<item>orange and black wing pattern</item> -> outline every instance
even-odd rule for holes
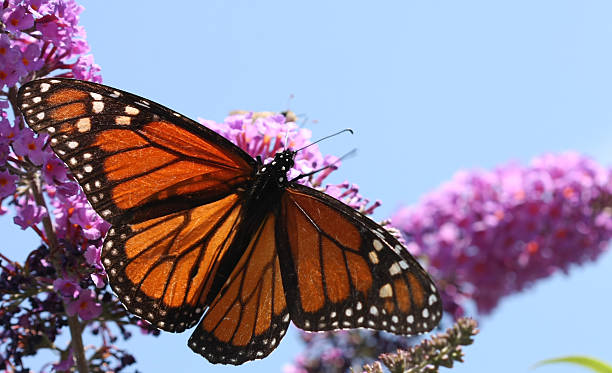
[[[102,261],[109,276],[110,284],[128,310],[166,331],[181,331],[197,323],[214,292],[221,259],[226,252],[242,219],[243,197],[241,192],[252,180],[257,167],[253,158],[218,134],[185,117],[149,100],[106,86],[78,80],[54,78],[31,81],[19,90],[18,103],[28,125],[38,133],[48,133],[51,147],[70,169],[97,213],[113,225],[105,239],[102,252]]]
[[[213,363],[234,364],[241,364],[246,361],[263,358],[272,352],[286,333],[290,319],[281,272],[275,236],[277,222],[274,214],[269,214],[258,227],[242,256],[223,287],[189,340],[188,344],[195,352],[204,356]]]
[[[227,252],[235,238],[237,228],[243,220],[242,205],[237,195],[229,195],[223,199],[201,206],[133,224],[114,226],[110,229],[105,239],[102,255],[102,262],[109,276],[111,287],[128,310],[149,322],[156,327],[170,332],[180,332],[195,325],[200,319],[217,290],[215,284],[218,276],[222,276],[221,260]]]
[[[123,222],[139,222],[214,201],[231,193],[239,186],[251,180],[256,169],[254,159],[235,145],[213,131],[165,107],[135,95],[99,84],[71,79],[37,79],[21,87],[17,102],[28,125],[37,132],[49,134],[51,147],[66,164],[82,187],[90,203],[100,216],[112,224]]]
[[[442,315],[440,296],[430,277],[400,243],[386,230],[363,215],[339,201],[319,191],[297,184],[287,187],[281,203],[282,220],[286,223],[278,234],[281,244],[288,248],[281,257],[281,269],[286,281],[287,297],[292,321],[300,328],[311,331],[319,331],[361,327],[387,331],[397,334],[410,335],[428,331],[437,325]]]

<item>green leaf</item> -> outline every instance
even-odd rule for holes
[[[584,356],[568,356],[557,358],[544,360],[539,362],[535,364],[533,368],[536,368],[540,366],[545,365],[559,363],[569,363],[579,365],[598,373],[612,373],[612,366],[611,366],[604,362],[590,357]]]

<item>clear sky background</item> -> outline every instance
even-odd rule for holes
[[[416,203],[419,197],[451,178],[454,172],[467,168],[490,168],[514,159],[523,162],[546,152],[581,151],[609,167],[612,163],[612,1],[399,1],[395,2],[317,1],[110,1],[88,0],[82,18],[96,62],[101,65],[105,83],[150,98],[188,116],[222,121],[230,110],[279,111],[290,109],[315,121],[307,124],[317,138],[347,126],[355,129],[355,136],[344,135],[321,144],[323,152],[340,155],[356,147],[359,154],[345,162],[331,182],[349,181],[359,184],[363,195],[383,202],[375,218],[386,218],[402,204]],[[480,330],[474,345],[465,348],[465,363],[457,366],[454,372],[526,372],[538,360],[570,354],[588,354],[612,363],[610,308],[612,256],[609,252],[598,261],[543,280],[525,292],[505,299],[492,315],[480,319]],[[141,372],[170,371],[279,371],[302,347],[293,329],[269,358],[238,367],[214,366],[185,346],[190,332],[176,335],[164,332],[160,338],[137,336],[124,345],[136,355]],[[8,252],[19,259],[36,244],[34,232],[20,232],[3,216],[0,226]],[[575,367],[553,366],[536,369],[543,373],[581,371]]]

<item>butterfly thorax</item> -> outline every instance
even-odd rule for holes
[[[273,160],[259,167],[256,177],[261,181],[265,181],[266,186],[269,187],[275,186],[281,189],[287,186],[288,183],[287,174],[294,165],[295,152],[291,150],[285,150],[276,154]]]

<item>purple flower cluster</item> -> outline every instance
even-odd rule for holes
[[[452,180],[424,197],[417,205],[403,208],[394,215],[393,221],[411,240],[408,247],[413,254],[428,258],[428,268],[441,287],[446,311],[456,317],[462,314],[467,301],[474,301],[479,313],[490,313],[503,297],[524,290],[539,279],[547,277],[559,270],[567,272],[571,264],[578,264],[595,259],[605,250],[612,235],[612,172],[588,158],[574,152],[556,155],[548,154],[534,159],[529,166],[509,164],[490,171],[458,172]]]
[[[341,330],[333,332],[320,332],[316,333],[300,331],[300,336],[305,345],[304,351],[295,358],[293,364],[288,364],[283,367],[283,373],[325,373],[346,372],[352,370],[359,371],[362,366],[375,360],[380,354],[401,349],[407,349],[414,340],[383,332],[360,329],[354,330]]]
[[[308,129],[299,127],[295,121],[295,115],[291,112],[284,113],[236,111],[230,114],[223,122],[219,123],[209,120],[199,119],[202,124],[225,137],[254,157],[260,156],[265,163],[273,159],[274,155],[285,148],[300,149],[311,143],[312,132]],[[380,204],[379,200],[371,203],[368,199],[360,195],[358,186],[347,182],[323,186],[324,179],[341,165],[338,157],[329,155],[324,157],[315,143],[301,150],[296,154],[294,167],[290,171],[288,175],[289,179],[318,170],[320,171],[306,178],[301,178],[298,182],[320,190],[342,201],[352,207],[366,214],[371,214]]]
[[[78,17],[83,8],[73,1],[67,0],[9,0],[4,2],[1,17],[5,32],[0,35],[0,88],[15,86],[20,80],[37,76],[45,76],[57,70],[65,70],[56,75],[96,81],[101,81],[99,74],[100,68],[94,64],[91,55],[84,55],[89,49],[82,26],[78,25]]]
[[[64,303],[66,306],[66,311],[69,316],[79,315],[82,320],[90,320],[97,317],[101,314],[102,309],[95,292],[90,289],[83,289],[75,280],[65,279],[65,277],[56,279],[53,283],[53,286],[57,293],[62,295]]]

